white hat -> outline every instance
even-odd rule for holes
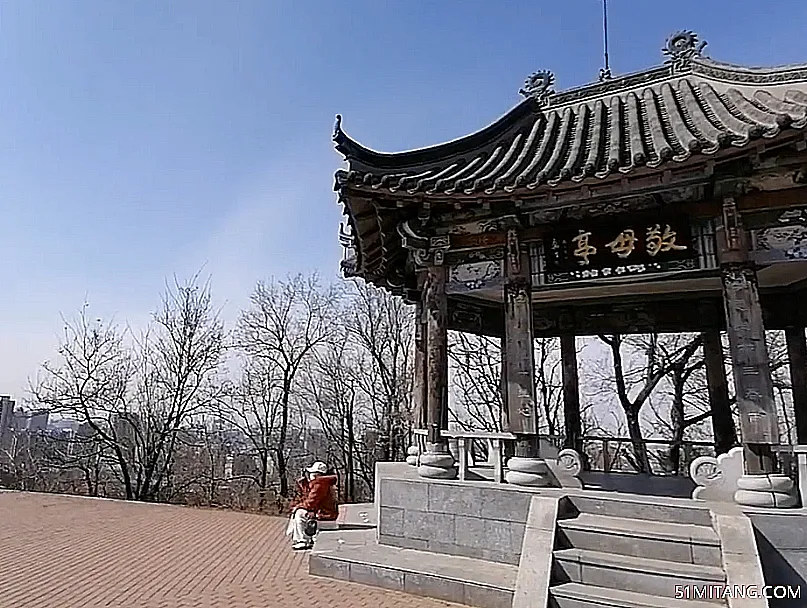
[[[326,474],[327,472],[327,465],[321,461],[317,461],[305,470],[309,473],[313,473]]]

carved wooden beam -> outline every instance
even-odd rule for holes
[[[583,336],[618,333],[625,334],[649,333],[656,331],[664,333],[697,333],[711,331],[725,331],[725,317],[722,297],[718,294],[708,296],[646,297],[639,299],[606,299],[595,302],[578,303],[572,307],[567,303],[541,303],[533,306],[533,333],[536,338],[571,336]],[[499,338],[503,336],[503,307],[492,302],[478,304],[469,299],[450,297],[449,302],[448,327],[452,330]],[[760,297],[765,328],[769,330],[783,330],[789,328],[807,326],[807,307],[798,304],[802,301],[796,293],[776,290],[762,293]]]
[[[807,187],[802,186],[792,188],[773,191],[759,191],[742,194],[736,197],[736,206],[741,211],[772,209],[783,209],[807,205]]]

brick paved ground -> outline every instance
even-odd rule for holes
[[[0,492],[0,607],[5,608],[94,608],[104,606],[119,608],[414,608],[436,608],[454,605],[378,589],[312,577],[307,574],[307,555],[291,551],[285,534],[285,519],[230,512],[99,500],[53,495]]]

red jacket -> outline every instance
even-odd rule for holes
[[[298,483],[299,488],[303,493],[302,499],[292,508],[300,508],[310,512],[315,512],[317,520],[328,521],[332,521],[337,519],[338,515],[338,506],[336,498],[336,489],[337,477],[333,475],[331,476],[319,476],[312,479],[306,483]]]

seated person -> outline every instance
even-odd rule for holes
[[[336,499],[336,489],[337,477],[333,475],[327,475],[328,469],[324,462],[316,462],[305,470],[305,477],[297,481],[298,490],[301,494],[300,499],[292,505],[292,513],[289,528],[292,537],[293,549],[298,550],[310,549],[313,545],[313,538],[306,534],[306,525],[309,519],[315,519],[319,521],[335,521],[338,516],[338,505]]]

